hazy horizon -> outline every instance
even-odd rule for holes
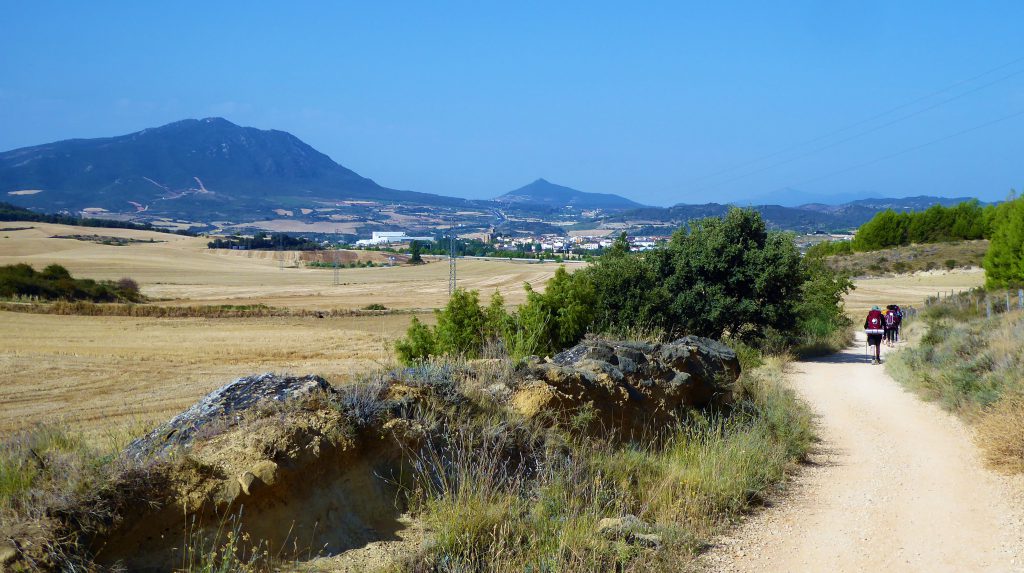
[[[869,3],[848,9],[805,2],[781,8],[748,2],[735,7],[655,5],[625,9],[589,4],[503,8],[455,4],[370,6],[323,3],[304,5],[303,10],[184,2],[170,12],[159,7],[120,3],[59,6],[43,3],[8,8],[6,33],[0,39],[0,149],[6,150],[66,139],[121,135],[187,118],[221,116],[239,125],[290,132],[339,163],[387,187],[463,197],[490,198],[540,178],[587,192],[619,194],[644,204],[773,202],[795,188],[812,202],[824,197],[973,196],[992,202],[1024,184],[1014,139],[1024,121],[1024,64],[1015,23],[1024,21],[1024,5],[1004,1],[984,6]]]

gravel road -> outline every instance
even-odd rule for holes
[[[818,414],[820,441],[808,465],[796,478],[789,493],[775,506],[757,513],[702,558],[708,569],[715,571],[826,571],[831,573],[851,571],[1024,571],[1024,479],[1004,477],[984,468],[969,428],[953,416],[907,392],[885,373],[884,367],[868,364],[861,345],[836,355],[794,364],[790,378],[794,387]]]

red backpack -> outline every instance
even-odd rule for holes
[[[883,329],[883,316],[880,310],[873,310],[868,313],[866,325],[868,329]]]
[[[895,311],[891,311],[885,315],[885,321],[887,327],[891,328],[895,327],[897,320],[896,313]]]

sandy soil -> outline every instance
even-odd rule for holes
[[[862,346],[856,346],[838,355],[796,364],[791,380],[794,387],[819,415],[821,442],[791,491],[779,505],[756,515],[706,555],[704,559],[710,570],[742,572],[755,571],[1024,571],[1024,489],[1021,478],[1002,477],[984,468],[968,427],[951,415],[903,390],[881,367],[867,364]]]

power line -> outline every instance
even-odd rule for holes
[[[690,181],[690,185],[733,171],[770,159],[807,145],[812,144],[874,121],[897,111],[910,107],[961,86],[1018,63],[1024,61],[1024,55],[1011,61],[966,79],[961,80],[925,95],[888,109],[882,112],[819,136],[793,144],[778,151],[738,164],[727,167]],[[1012,76],[1021,72],[1015,72]],[[1002,81],[1005,77],[997,81]]]
[[[851,136],[811,150],[790,158],[704,187],[698,188],[695,192],[702,191],[767,171],[799,160],[840,145],[922,114],[950,102],[985,89],[1005,80],[1024,73],[1024,69],[1021,69],[998,79],[906,115],[897,118]]]
[[[800,186],[826,179],[844,173],[868,166],[951,139],[1024,115],[1024,109],[1020,111],[944,136],[889,154],[879,157],[875,159],[809,179],[801,181],[789,186]],[[785,189],[785,186],[774,190],[779,191]]]

